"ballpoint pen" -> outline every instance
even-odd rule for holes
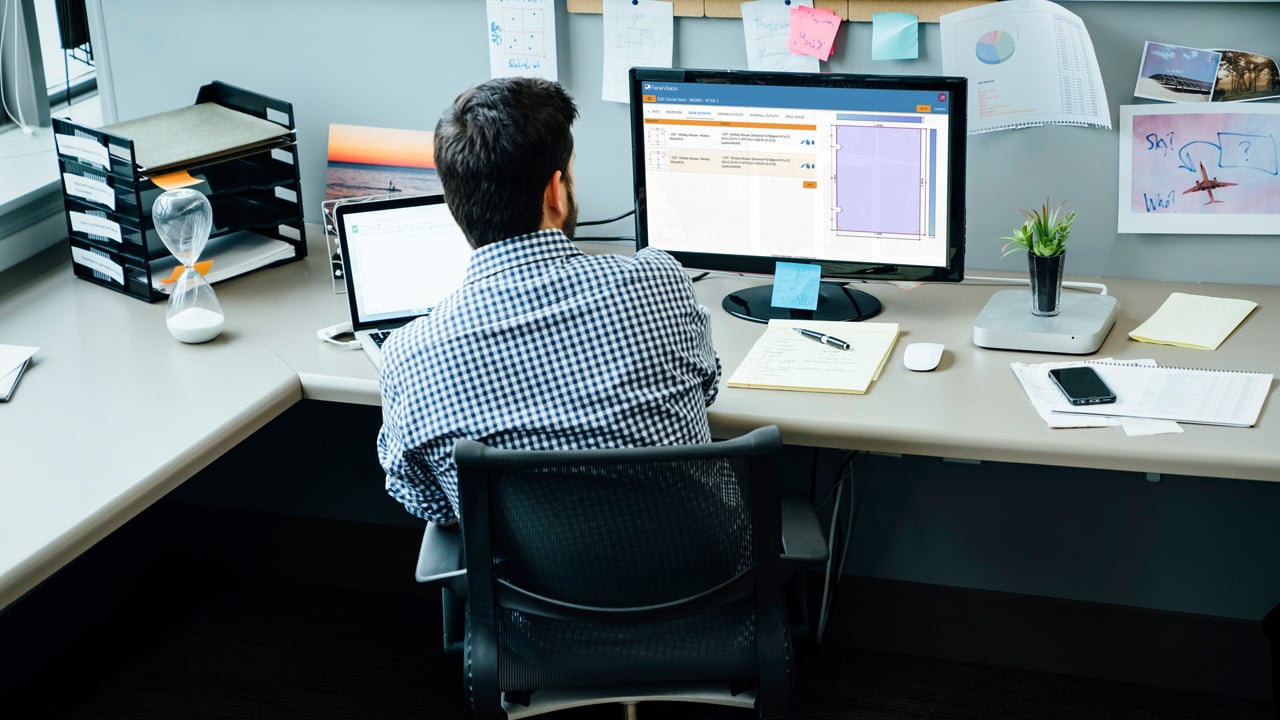
[[[803,328],[792,328],[797,332],[805,336],[835,348],[842,350],[848,350],[852,347],[849,343],[827,334],[812,330]]]

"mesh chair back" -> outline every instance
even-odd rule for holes
[[[575,464],[503,472],[490,487],[490,511],[496,576],[531,592],[577,604],[612,607],[650,605],[675,601],[716,587],[751,567],[750,488],[746,482],[745,459],[673,461],[636,465]]]
[[[465,441],[457,449],[463,530],[466,546],[473,635],[487,633],[486,593],[490,593],[500,689],[504,691],[640,682],[662,682],[756,677],[757,667],[755,576],[762,551],[776,579],[778,497],[767,448],[762,450],[758,438],[693,447],[569,451],[498,451]]]

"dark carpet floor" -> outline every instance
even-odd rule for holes
[[[414,594],[367,592],[245,578],[223,586],[181,583],[133,601],[18,688],[0,696],[0,718],[98,719],[391,719],[464,718],[460,657],[440,652],[438,602],[430,591]],[[845,647],[802,645],[799,649],[800,697],[804,718],[886,720],[999,720],[1016,718],[1138,720],[1271,720],[1270,704],[1240,699],[1171,691],[1050,674],[864,651]],[[642,705],[642,718],[748,718],[752,714],[707,706]],[[602,707],[550,716],[577,720],[623,717],[618,707]]]

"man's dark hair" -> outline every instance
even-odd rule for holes
[[[535,231],[541,226],[543,191],[556,170],[567,173],[574,149],[570,127],[579,113],[573,101],[558,83],[536,78],[498,78],[463,91],[438,121],[434,136],[435,163],[452,214],[474,247]]]

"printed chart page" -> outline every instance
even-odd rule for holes
[[[940,17],[943,70],[948,75],[962,75],[970,80],[969,127],[971,134],[1047,124],[1083,125],[1110,129],[1110,114],[1098,63],[1087,29],[1078,16],[1047,0],[1012,0],[973,7]]]

